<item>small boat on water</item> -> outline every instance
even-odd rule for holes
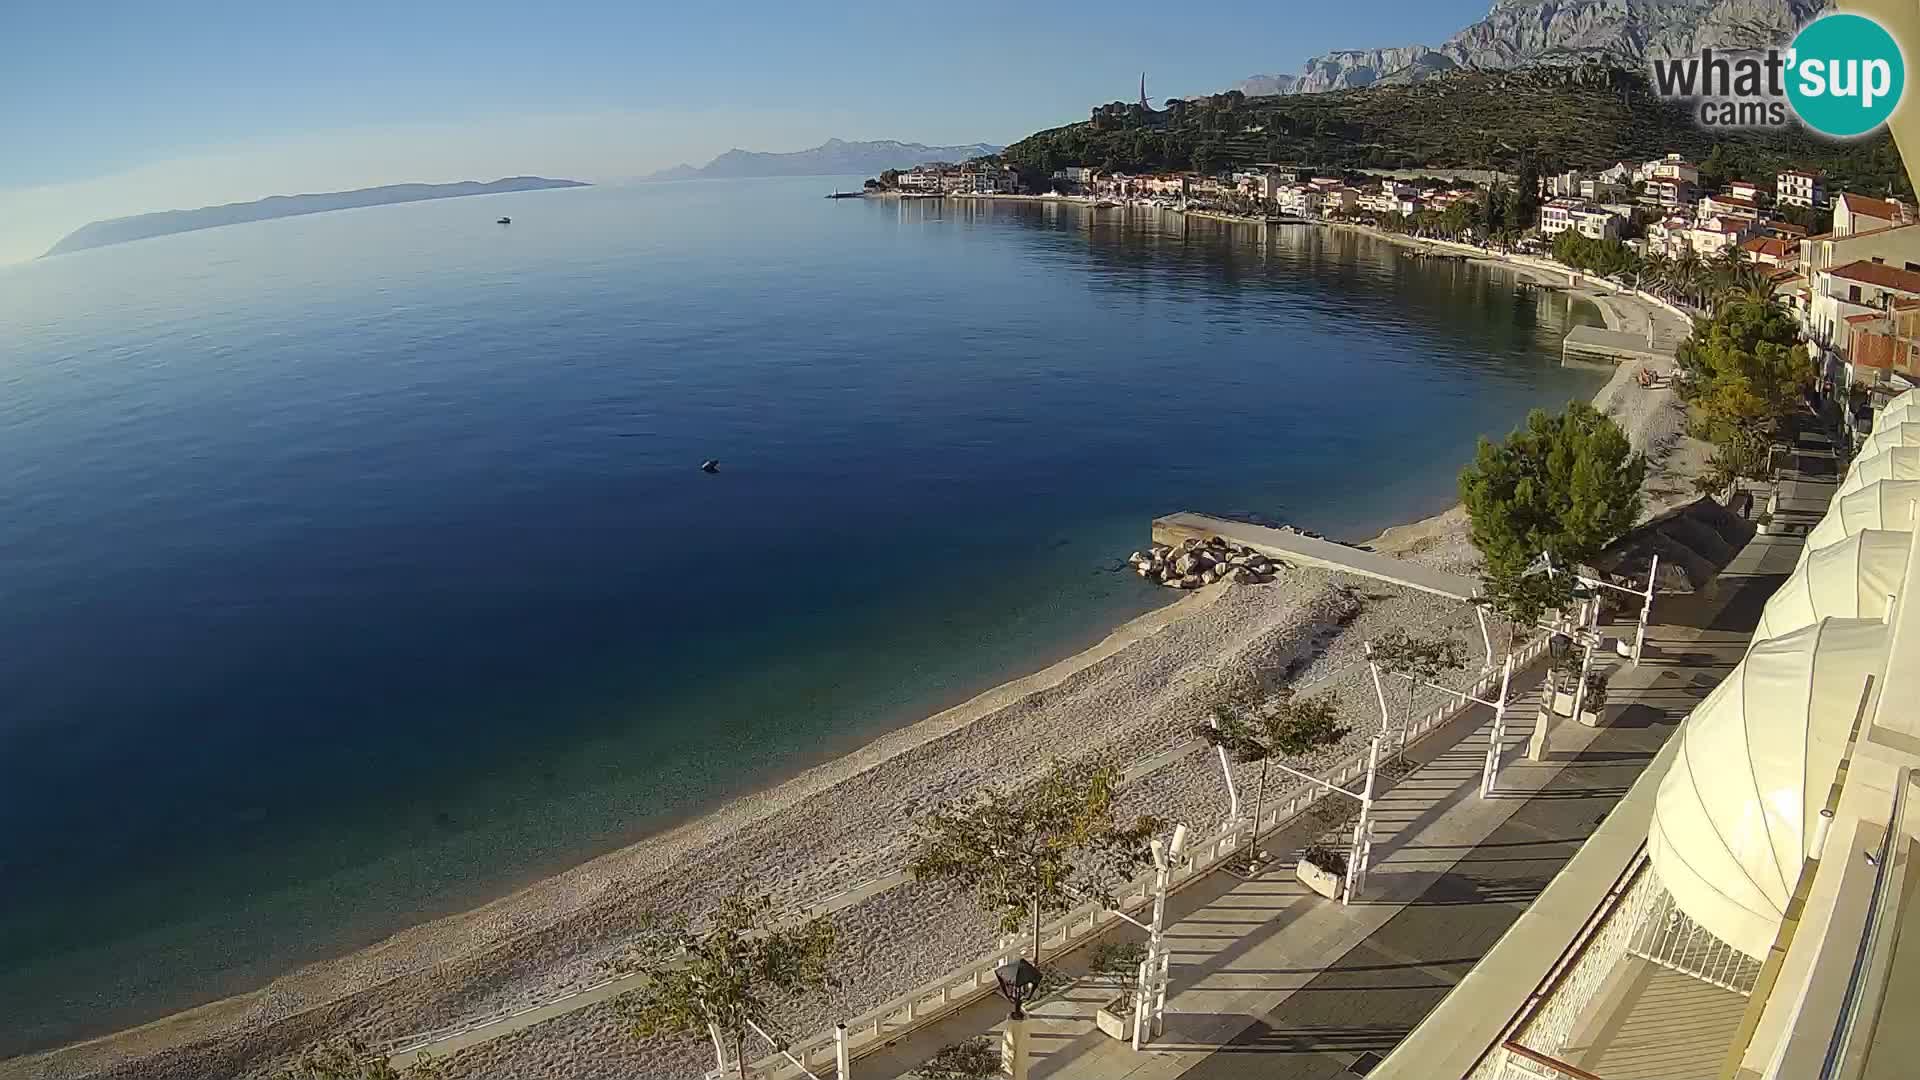
[[[511,224],[511,218],[504,216],[497,219],[496,223],[503,225]]]
[[[1101,199],[1094,202],[1093,206],[1097,209],[1117,208],[1118,203],[1112,200],[1105,199]]]

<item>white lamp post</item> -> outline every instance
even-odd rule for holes
[[[1171,872],[1182,857],[1189,836],[1186,824],[1175,826],[1171,839],[1164,844],[1157,838],[1151,841],[1151,850],[1156,872],[1147,953],[1140,966],[1136,989],[1133,1020],[1132,1045],[1135,1050],[1142,1049],[1147,1038],[1161,1034],[1163,1030],[1166,994],[1170,973],[1170,953],[1164,938],[1165,910]]]

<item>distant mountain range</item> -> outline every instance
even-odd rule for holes
[[[1336,51],[1310,59],[1299,74],[1255,75],[1236,85],[1248,97],[1361,88],[1377,84],[1407,84],[1459,69],[1509,69],[1536,63],[1575,63],[1588,58],[1643,70],[1649,58],[1696,54],[1703,47],[1734,51],[1786,43],[1793,30],[1827,8],[1826,0],[1494,0],[1488,15],[1435,47],[1421,45]]]
[[[732,149],[699,167],[683,164],[641,177],[647,181],[823,175],[875,175],[888,169],[903,169],[931,161],[959,162],[971,158],[1000,153],[1003,147],[987,144],[952,146],[932,146],[888,140],[856,142],[831,139],[817,147],[792,153],[769,153]]]
[[[254,201],[184,210],[166,211],[93,222],[67,235],[44,254],[52,255],[219,226],[369,206],[520,191],[590,186],[580,181],[524,176],[485,182],[469,181],[441,184],[398,184],[339,192],[270,197]]]

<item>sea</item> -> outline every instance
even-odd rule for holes
[[[1558,364],[1559,338],[1597,313],[1556,293],[1519,293],[1508,270],[1414,257],[1374,238],[1304,226],[1249,226],[1169,212],[1032,203],[823,199],[859,177],[591,187],[378,207],[218,228],[0,267],[0,1057],[99,1034],[242,990],[433,916],[465,909],[701,812],[1092,644],[1118,624],[1175,598],[1120,566],[1159,515],[1184,509],[1256,517],[1354,540],[1449,507],[1476,440],[1594,391],[1604,374]]]

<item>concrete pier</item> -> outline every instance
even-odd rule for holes
[[[1365,576],[1461,601],[1470,601],[1477,593],[1477,582],[1473,578],[1452,574],[1329,541],[1269,527],[1241,523],[1197,513],[1183,512],[1155,519],[1152,528],[1153,542],[1174,546],[1191,537],[1203,540],[1217,535],[1287,563],[1312,566]]]
[[[1612,363],[1629,362],[1646,363],[1665,362],[1671,355],[1671,350],[1658,349],[1649,343],[1645,335],[1626,333],[1587,326],[1573,328],[1563,341],[1563,363],[1574,360]]]

